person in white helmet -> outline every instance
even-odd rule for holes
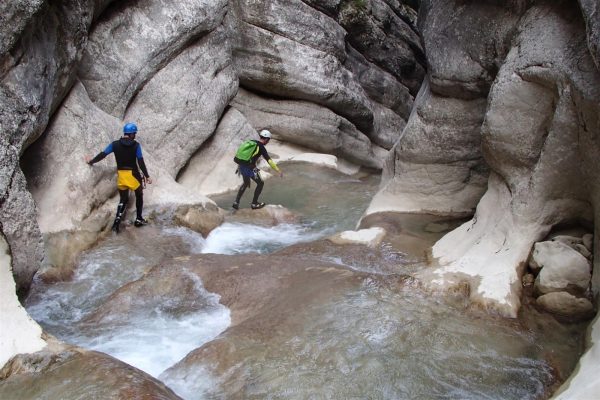
[[[243,182],[239,189],[235,200],[232,206],[235,209],[239,209],[239,204],[242,196],[251,183],[251,179],[257,184],[251,205],[251,209],[258,209],[264,207],[265,203],[258,201],[260,195],[264,185],[264,183],[260,176],[259,170],[256,166],[258,159],[262,156],[273,169],[282,177],[283,173],[274,161],[270,157],[265,147],[269,142],[272,135],[268,130],[261,130],[259,134],[259,140],[246,140],[239,148],[234,159],[239,166],[239,171],[243,178]]]

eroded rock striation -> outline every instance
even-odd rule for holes
[[[472,299],[506,315],[515,315],[520,305],[521,277],[533,244],[542,240],[554,226],[582,223],[593,226],[598,188],[591,161],[596,158],[600,85],[600,75],[595,62],[596,28],[597,16],[591,3],[581,2],[581,10],[575,2],[486,2],[426,1],[421,3],[418,22],[427,56],[428,72],[402,136],[395,146],[384,167],[384,182],[366,214],[392,211],[462,216],[475,212],[472,220],[446,235],[433,248],[433,257],[439,265],[433,274],[423,273],[423,278],[434,286],[448,287],[453,283],[470,282]]]
[[[600,75],[598,67],[598,23],[597,2],[579,1],[543,2],[462,2],[447,0],[421,2],[419,22],[428,64],[428,72],[402,136],[386,163],[382,187],[366,214],[388,211],[411,212],[461,216],[474,211],[473,219],[438,240],[431,251],[435,267],[419,274],[428,287],[445,290],[468,283],[470,296],[475,304],[507,316],[517,316],[522,290],[521,280],[534,243],[544,240],[553,228],[563,226],[593,227],[598,215],[598,174],[593,172],[598,156],[597,136],[600,128],[597,117],[600,111]],[[566,292],[544,298],[539,302],[558,313],[575,312],[590,317],[590,308],[584,299],[568,297]],[[594,258],[591,287],[593,296],[598,294],[598,262]],[[585,274],[586,256],[592,253],[586,248],[579,257]]]
[[[115,205],[114,166],[110,159],[91,169],[82,161],[118,137],[124,121],[135,121],[154,185],[145,193],[148,208],[174,207],[206,232],[211,228],[195,217],[207,213],[217,224],[223,217],[206,196],[232,184],[231,149],[263,127],[272,130],[276,141],[314,152],[331,154],[361,166],[383,170],[383,186],[366,213],[370,215],[388,211],[474,217],[442,238],[431,250],[437,265],[419,276],[431,288],[469,284],[471,299],[505,315],[515,316],[520,306],[521,278],[534,243],[542,241],[555,225],[594,224],[600,199],[597,169],[600,104],[600,22],[597,1],[485,1],[431,0],[402,2],[394,0],[223,0],[149,1],[73,0],[59,3],[42,0],[18,0],[0,4],[0,228],[9,255],[5,271],[12,269],[18,293],[25,293],[39,267],[61,268],[72,262],[76,254],[94,242],[110,221]],[[597,263],[594,259],[591,288],[596,295],[600,284]],[[557,299],[545,299],[550,308]]]
[[[220,189],[203,183],[207,176],[181,178],[188,167],[209,171],[215,166],[214,151],[220,140],[219,125],[230,121],[224,117],[230,106],[240,112],[236,117],[244,128],[231,145],[263,128],[271,129],[276,139],[316,151],[329,153],[367,167],[381,169],[386,153],[400,137],[425,71],[424,55],[415,26],[416,8],[398,2],[345,0],[326,3],[295,0],[291,2],[271,0],[258,3],[241,0],[165,2],[121,2],[82,0],[59,6],[45,1],[22,1],[2,4],[3,25],[0,45],[2,122],[1,197],[2,230],[10,246],[13,259],[13,270],[19,290],[25,292],[39,266],[56,267],[72,262],[77,253],[94,242],[93,233],[104,229],[111,217],[114,196],[113,167],[110,159],[90,170],[82,161],[86,155],[93,155],[117,137],[124,121],[137,121],[145,158],[156,184],[147,192],[146,203],[152,207],[175,203],[203,208],[211,202],[197,188]],[[311,122],[306,113],[320,115],[319,123]],[[77,241],[81,246],[61,247],[68,241]],[[310,122],[314,129],[301,129]]]

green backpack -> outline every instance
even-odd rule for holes
[[[239,164],[241,162],[249,162],[252,158],[257,152],[258,148],[258,143],[253,140],[245,140],[239,147],[237,151],[235,156],[234,161]]]

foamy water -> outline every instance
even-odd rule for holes
[[[197,277],[195,286],[197,295],[206,305],[202,310],[179,317],[163,313],[159,310],[151,310],[138,318],[134,316],[125,320],[116,320],[109,325],[97,326],[84,322],[85,317],[101,306],[109,296],[126,283],[139,279],[145,271],[154,266],[163,257],[202,252],[205,241],[201,235],[185,228],[170,227],[133,231],[138,235],[143,235],[143,246],[139,245],[141,237],[122,235],[110,237],[96,248],[83,255],[72,280],[49,285],[37,282],[27,300],[27,309],[30,315],[48,331],[62,340],[82,347],[107,353],[156,377],[162,372],[185,356],[188,352],[213,339],[230,325],[230,311],[219,303],[219,296],[206,291]]]
[[[198,279],[197,286],[198,297],[203,298],[207,305],[202,311],[176,318],[156,310],[139,318],[133,317],[125,321],[116,321],[110,326],[91,326],[83,320],[123,285],[138,279],[162,257],[204,253],[235,254],[250,252],[264,253],[296,243],[314,240],[329,234],[329,230],[314,231],[309,225],[289,224],[267,227],[237,223],[226,223],[209,233],[207,238],[187,228],[169,226],[131,231],[135,236],[120,235],[110,237],[96,248],[84,253],[71,281],[46,285],[37,281],[27,301],[27,308],[30,315],[48,331],[66,342],[106,353],[157,377],[165,370],[180,360],[190,351],[213,339],[230,325],[230,311],[219,303],[219,296],[206,291]],[[171,385],[185,387],[181,383],[171,380]],[[209,385],[209,382],[196,382],[200,385]]]
[[[230,313],[216,294],[207,292],[196,275],[191,295],[201,299],[199,308],[180,314],[149,308],[99,323],[83,322],[124,285],[140,278],[163,260],[190,254],[213,253],[220,254],[267,253],[301,242],[308,242],[354,227],[378,184],[368,180],[341,180],[330,171],[298,168],[292,180],[278,187],[272,182],[267,182],[263,196],[268,203],[285,205],[304,218],[302,223],[268,227],[238,223],[225,223],[203,238],[200,234],[181,227],[150,225],[140,229],[131,228],[116,236],[110,236],[82,256],[72,281],[45,285],[37,280],[25,304],[30,314],[49,332],[64,341],[107,353],[160,379],[184,399],[227,398],[366,398],[394,399],[399,398],[532,399],[544,397],[556,371],[548,360],[559,360],[569,371],[578,355],[580,330],[535,317],[527,324],[474,316],[460,308],[446,305],[408,286],[401,290],[385,284],[387,278],[377,281],[366,278],[360,287],[341,294],[325,304],[292,304],[294,322],[305,321],[288,332],[283,325],[273,332],[268,343],[229,333],[222,340],[232,340],[236,351],[222,363],[226,371],[219,372],[201,360],[187,368],[170,368],[193,350],[212,341],[230,326]],[[378,272],[369,265],[354,265],[364,262],[377,263],[379,259],[359,258],[350,263],[332,247],[331,253],[322,254],[322,259],[352,267],[360,271]],[[221,206],[231,206],[233,193],[221,197]],[[243,387],[236,392],[227,392],[233,387]]]
[[[324,229],[315,231],[310,226],[295,224],[282,224],[272,227],[264,227],[250,224],[236,223],[225,223],[212,231],[207,237],[201,252],[205,253],[223,254],[266,253],[298,243],[313,241],[333,233],[333,229]]]
[[[72,336],[72,343],[94,350],[104,352],[144,371],[155,377],[159,376],[163,371],[177,362],[191,351],[212,340],[228,327],[230,323],[230,314],[228,309],[220,304],[215,307],[201,312],[192,314],[180,319],[158,313],[154,318],[132,318],[125,324],[114,326],[107,330],[102,330],[100,335],[91,337],[87,336]]]

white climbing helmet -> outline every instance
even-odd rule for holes
[[[271,139],[272,136],[270,131],[266,130],[261,130],[259,134],[260,137],[263,138]]]

